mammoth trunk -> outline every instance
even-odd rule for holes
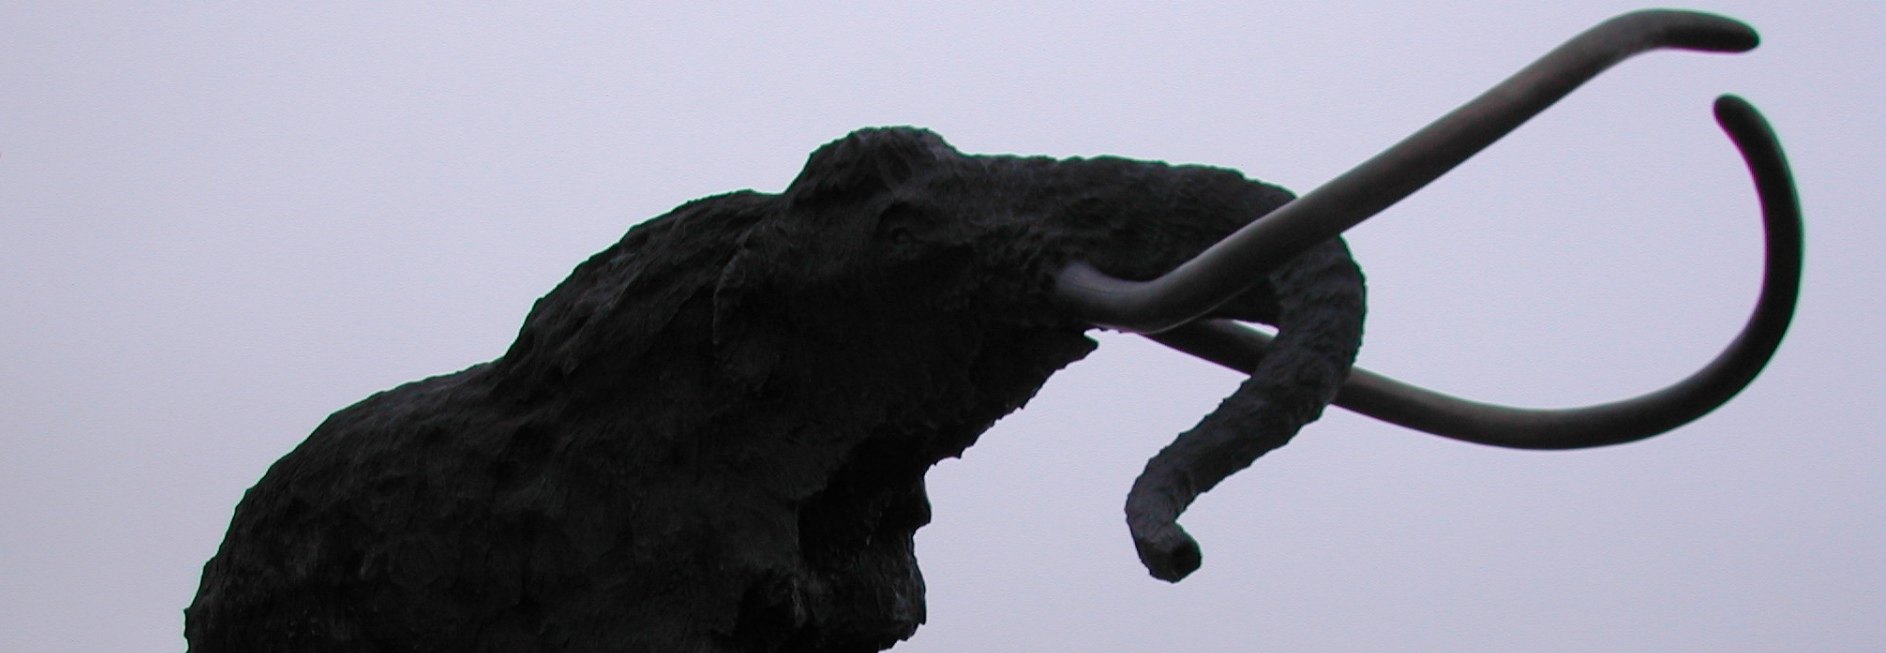
[[[1198,545],[1175,521],[1194,499],[1266,453],[1287,443],[1302,426],[1317,419],[1346,379],[1360,344],[1365,305],[1362,276],[1341,241],[1329,241],[1301,256],[1268,278],[1279,300],[1277,345],[1259,362],[1248,379],[1214,411],[1152,458],[1133,486],[1126,504],[1127,519],[1140,559],[1154,577],[1175,582],[1197,569],[1202,560]]]

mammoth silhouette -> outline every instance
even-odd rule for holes
[[[1750,382],[1776,350],[1793,312],[1801,262],[1801,228],[1792,184],[1774,134],[1748,104],[1725,95],[1716,114],[1749,163],[1762,200],[1768,267],[1754,316],[1722,356],[1688,379],[1650,395],[1591,408],[1538,411],[1475,404],[1350,369],[1362,336],[1364,281],[1338,234],[1412,193],[1614,63],[1649,48],[1743,51],[1756,45],[1753,30],[1723,17],[1659,10],[1625,15],[1596,27],[1385,153],[1300,199],[1229,170],[1110,158],[1066,159],[962,155],[933,133],[913,128],[863,129],[818,149],[783,194],[737,192],[697,200],[633,228],[535,304],[512,347],[496,360],[379,393],[332,415],[246,493],[185,617],[192,651],[878,651],[910,636],[926,616],[911,537],[930,517],[922,477],[936,461],[962,453],[998,418],[1022,406],[1053,373],[1095,348],[1084,332],[1099,327],[1139,332],[1178,349],[1252,373],[1229,399],[1151,460],[1127,497],[1127,525],[1152,575],[1174,582],[1200,566],[1199,548],[1175,521],[1198,495],[1286,441],[1331,403],[1440,435],[1513,448],[1572,448],[1613,444],[1658,434],[1708,413]],[[1237,322],[1274,324],[1275,340]]]

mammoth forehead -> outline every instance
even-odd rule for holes
[[[969,157],[979,162],[975,186],[1001,190],[983,196],[1007,207],[1009,217],[1022,231],[1031,232],[1116,277],[1144,280],[1162,274],[1231,233],[1294,199],[1286,189],[1248,179],[1237,170],[1110,157],[1055,159],[1044,157]]]
[[[964,174],[942,181],[951,191],[973,193],[1013,213],[1015,218],[1112,238],[1132,238],[1138,235],[1168,234],[1179,238],[1220,237],[1289,202],[1294,197],[1282,188],[1248,179],[1238,171],[1214,167],[1108,157],[1056,159],[1045,157],[975,156]]]
[[[811,153],[805,168],[786,191],[786,200],[799,206],[858,201],[898,202],[930,209],[946,220],[1018,220],[1121,237],[1167,233],[1184,238],[1227,233],[1289,201],[1293,196],[1279,187],[1251,180],[1237,171],[1223,168],[1111,157],[1057,159],[1043,156],[964,155],[932,131],[910,127],[882,127],[858,130]]]

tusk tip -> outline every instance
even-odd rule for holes
[[[1616,20],[1634,22],[1641,21],[1656,24],[1656,31],[1663,32],[1659,40],[1671,47],[1703,51],[1737,53],[1752,50],[1760,44],[1759,34],[1750,26],[1734,19],[1709,13],[1674,10],[1646,10],[1622,15]]]
[[[1740,122],[1748,122],[1751,116],[1759,116],[1759,112],[1746,100],[1736,95],[1730,94],[1720,95],[1714,102],[1713,109],[1717,122],[1726,126]]]

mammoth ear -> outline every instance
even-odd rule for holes
[[[783,341],[779,336],[778,312],[771,310],[774,280],[769,269],[777,261],[767,253],[768,234],[777,235],[777,226],[763,221],[746,230],[738,239],[735,252],[724,266],[716,282],[712,298],[711,338],[717,367],[743,387],[755,388],[767,378],[778,362]]]

